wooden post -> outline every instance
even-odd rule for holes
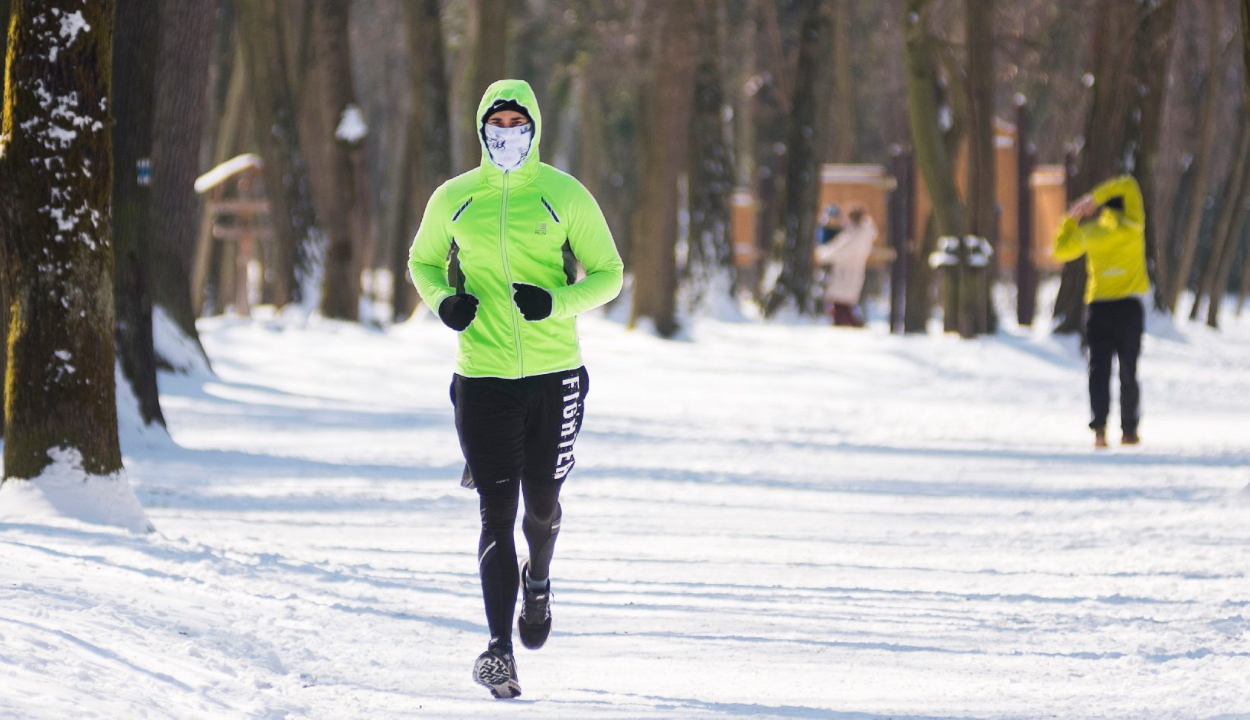
[[[1029,115],[1026,100],[1021,95],[1017,103],[1017,167],[1018,171],[1017,192],[1017,252],[1016,273],[1017,295],[1017,322],[1022,327],[1030,327],[1036,314],[1036,269],[1033,262],[1033,216],[1031,178],[1035,161],[1035,150],[1029,141]]]
[[[895,253],[895,258],[891,267],[889,325],[890,333],[902,333],[906,295],[908,248],[911,226],[913,182],[911,174],[912,156],[908,153],[896,148],[891,163],[891,170],[894,180],[894,186],[889,198],[888,225],[888,243]]]

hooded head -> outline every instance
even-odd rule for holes
[[[541,134],[541,115],[532,88],[523,80],[507,79],[495,82],[488,87],[479,104],[477,114],[478,136],[483,152],[482,167],[488,170],[508,172],[522,171],[537,166],[539,159],[538,147]],[[487,121],[491,115],[502,110],[511,110],[522,114],[531,121],[524,125],[510,128],[490,126]]]

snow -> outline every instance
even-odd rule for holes
[[[90,25],[86,23],[85,19],[80,11],[75,12],[65,14],[60,20],[60,36],[67,39],[65,44],[67,47],[75,42],[79,33],[91,30]]]
[[[807,323],[687,320],[681,341],[666,341],[597,315],[580,320],[591,384],[577,467],[565,486],[563,527],[553,568],[555,631],[542,652],[517,650],[522,698],[495,702],[468,675],[487,638],[476,574],[477,500],[458,485],[461,465],[447,394],[456,337],[427,312],[385,330],[288,314],[200,321],[201,335],[215,370],[161,375],[162,402],[173,440],[136,431],[133,412],[122,419],[127,472],[157,532],[141,536],[113,527],[23,515],[0,525],[0,718],[537,718],[563,720],[642,718],[1250,718],[1250,397],[1250,321],[1229,313],[1225,332],[1152,318],[1145,342],[1143,446],[1098,452],[1090,447],[1082,360],[1074,340],[1016,328],[982,339],[888,336],[878,318],[863,332]]]
[[[344,109],[335,132],[336,139],[352,145],[360,142],[368,135],[368,128],[361,109],[354,104],[349,104]]]
[[[218,165],[196,179],[193,185],[196,193],[202,194],[226,181],[231,177],[245,170],[255,168],[262,168],[262,160],[258,154],[246,153],[237,156]]]
[[[106,476],[92,475],[82,470],[82,459],[78,451],[57,448],[50,453],[52,461],[37,478],[26,480],[9,480],[0,485],[0,527],[22,527],[23,523],[46,521],[52,524],[71,523],[97,524],[120,527],[133,533],[145,533],[152,529],[124,473]]]

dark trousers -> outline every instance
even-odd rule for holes
[[[842,326],[860,328],[864,327],[864,321],[858,309],[855,305],[839,303],[833,303],[831,313],[834,326]]]
[[[519,580],[514,533],[519,497],[523,495],[525,511],[522,528],[530,554],[530,574],[536,578],[547,578],[561,519],[559,496],[562,483],[574,466],[573,445],[582,423],[584,399],[588,390],[588,375],[584,368],[518,379],[453,377],[452,398],[461,448],[479,496],[481,520],[478,563],[491,643],[511,648],[511,633]]]
[[[1113,356],[1119,360],[1121,427],[1126,434],[1135,434],[1138,426],[1140,393],[1137,378],[1137,367],[1144,325],[1144,307],[1138,298],[1126,298],[1121,300],[1092,302],[1088,307],[1087,338],[1089,353],[1089,388],[1092,416],[1090,427],[1094,429],[1105,429],[1110,409],[1110,382]]]

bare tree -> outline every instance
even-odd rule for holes
[[[1219,213],[1213,230],[1212,245],[1200,283],[1196,289],[1194,300],[1190,315],[1191,321],[1197,318],[1204,294],[1207,299],[1206,323],[1211,327],[1218,328],[1220,307],[1231,272],[1233,261],[1242,237],[1242,230],[1250,204],[1250,135],[1244,124],[1240,128],[1235,159],[1230,171]]]
[[[58,447],[77,451],[87,474],[108,475],[121,470],[114,379],[113,252],[110,219],[113,168],[110,132],[113,23],[115,6],[111,0],[16,0],[11,21],[0,146],[0,225],[5,239],[4,272],[13,314],[7,350],[4,478],[36,478],[51,461],[49,452]]]
[[[730,216],[734,176],[731,142],[725,118],[725,99],[721,61],[723,0],[695,0],[696,27],[702,28],[697,37],[697,57],[694,79],[694,106],[691,129],[689,179],[690,226],[688,244],[687,282],[692,305],[700,304],[708,291],[728,291],[732,289],[732,239],[730,233]]]
[[[283,34],[286,7],[278,0],[240,0],[238,7],[238,29],[248,75],[259,144],[264,164],[264,175],[278,251],[275,264],[274,299],[277,305],[306,300],[305,292],[314,290],[321,249],[304,154],[300,144],[296,121],[296,106],[292,95],[289,66]]]
[[[833,64],[834,131],[832,141],[826,144],[831,150],[832,161],[840,163],[853,163],[858,145],[858,124],[857,117],[859,105],[856,99],[856,81],[854,73],[854,52],[852,41],[854,19],[852,0],[833,0],[833,43],[831,60]]]
[[[444,38],[438,0],[419,0],[407,3],[408,55],[414,105],[406,143],[410,149],[408,157],[416,158],[403,179],[409,189],[400,194],[401,202],[417,209],[424,208],[436,187],[450,177],[452,169],[450,111],[450,94],[444,56]],[[416,295],[408,270],[409,242],[396,242],[393,264],[393,295],[396,320],[407,317],[415,307]],[[414,213],[410,220],[400,224],[406,229],[418,218]]]
[[[468,0],[469,13],[462,67],[462,88],[461,107],[464,114],[456,129],[461,155],[458,161],[459,171],[465,171],[476,165],[481,157],[477,126],[480,120],[475,117],[478,104],[487,87],[493,82],[504,77],[507,56],[508,22],[512,8],[507,0]]]
[[[206,118],[210,59],[214,36],[215,2],[185,2],[181,0],[160,0],[160,61],[156,69],[152,153],[152,204],[151,291],[153,304],[161,308],[203,354],[195,324],[191,276],[197,229],[198,199],[192,186],[200,170],[200,154]]]
[[[831,45],[832,33],[831,3],[827,0],[803,0],[798,55],[786,148],[786,180],[781,218],[783,245],[783,268],[764,309],[769,316],[788,303],[792,303],[803,314],[813,309],[812,284],[812,255],[820,177],[820,160],[827,134],[823,129],[825,118],[821,117],[829,87],[825,58]]]
[[[1244,68],[1243,77],[1246,95],[1245,102],[1245,112],[1250,115],[1250,0],[1241,0],[1239,4],[1240,8],[1240,23],[1243,52],[1243,64]]]
[[[152,225],[151,164],[156,63],[159,44],[159,6],[144,0],[118,0],[113,63],[114,72],[127,80],[115,86],[113,139],[114,173],[112,203],[115,271],[114,275],[117,353],[121,368],[137,399],[141,416],[145,424],[164,423],[159,401],[152,322],[152,301],[149,287]]]
[[[351,69],[351,52],[348,31],[349,1],[345,0],[321,0],[313,5],[312,16],[314,63],[320,101],[314,109],[319,115],[316,127],[318,137],[310,145],[325,152],[324,173],[317,185],[318,213],[328,235],[321,309],[323,316],[355,321],[359,315],[361,265],[370,239],[367,184],[364,166],[365,134],[363,115],[356,101]]]
[[[985,238],[996,245],[998,233],[994,115],[995,78],[993,58],[993,0],[965,0],[965,18],[967,53],[968,151],[968,232],[970,236]],[[972,265],[972,249],[965,243],[961,249],[959,330],[963,338],[989,332],[996,323],[992,306],[993,262],[978,269]]]
[[[693,6],[688,3],[653,3],[651,8],[659,50],[652,77],[652,89],[642,152],[641,186],[634,220],[635,228],[632,252],[634,285],[630,324],[632,328],[641,318],[650,318],[660,336],[668,337],[676,333],[675,300],[677,280],[675,250],[677,231],[677,182],[686,163],[694,83],[694,27]]]
[[[1192,164],[1193,182],[1190,192],[1192,199],[1182,232],[1180,254],[1176,267],[1169,277],[1164,278],[1166,308],[1175,314],[1180,296],[1188,287],[1200,240],[1199,233],[1204,215],[1211,172],[1210,166],[1215,148],[1216,125],[1223,75],[1222,55],[1228,44],[1219,42],[1220,14],[1215,6],[1208,9],[1208,52],[1202,104],[1198,122],[1199,128],[1198,147]]]

